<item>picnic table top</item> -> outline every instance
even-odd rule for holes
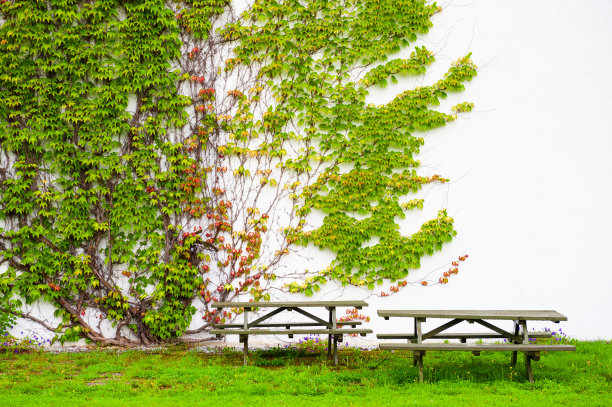
[[[319,307],[365,307],[368,305],[366,302],[358,300],[351,301],[308,301],[286,302],[215,302],[211,303],[211,308],[279,308],[283,307],[290,308]]]
[[[553,310],[378,310],[378,315],[382,317],[403,317],[426,318],[451,318],[471,320],[476,319],[520,320],[566,321],[567,317]]]

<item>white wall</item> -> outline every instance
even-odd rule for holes
[[[430,277],[439,276],[458,255],[468,253],[470,257],[447,285],[431,287],[411,286],[389,298],[369,297],[374,331],[401,331],[397,324],[377,319],[375,310],[380,308],[485,309],[555,309],[569,317],[560,327],[572,337],[584,339],[612,338],[612,211],[612,25],[612,1],[455,0],[440,4],[444,10],[433,18],[434,26],[421,42],[436,53],[437,59],[424,81],[405,81],[394,87],[371,93],[371,102],[384,103],[396,93],[421,82],[430,83],[438,79],[454,60],[470,51],[480,73],[461,94],[451,98],[440,108],[447,111],[459,101],[473,101],[476,109],[443,129],[425,133],[426,144],[422,152],[423,174],[439,173],[453,180],[448,185],[434,186],[423,192],[425,207],[421,214],[409,214],[402,226],[405,233],[417,230],[424,220],[433,218],[439,208],[447,207],[459,234],[443,251],[424,259],[422,268],[408,276],[409,281],[417,281],[433,271]],[[316,298],[365,298],[368,294],[348,288],[321,293]],[[325,265],[331,258],[312,251],[316,264]],[[534,327],[559,328],[553,324],[535,323]]]
[[[428,187],[419,195],[426,198],[424,211],[409,213],[402,225],[403,233],[415,232],[425,220],[433,218],[439,209],[445,207],[454,218],[458,235],[443,251],[423,259],[422,268],[408,276],[414,283],[424,278],[437,278],[456,257],[467,252],[470,257],[446,286],[425,287],[415,284],[388,298],[373,297],[363,290],[329,286],[313,299],[365,298],[371,305],[364,313],[372,317],[371,329],[382,332],[407,330],[396,322],[377,319],[375,310],[385,308],[480,309],[555,309],[569,317],[561,326],[570,336],[583,339],[612,338],[612,215],[609,209],[612,196],[612,74],[612,1],[508,0],[455,0],[440,3],[444,10],[433,18],[434,28],[419,42],[436,52],[437,60],[424,78],[401,81],[397,86],[371,92],[371,102],[384,103],[397,93],[421,83],[433,83],[446,71],[452,61],[471,51],[473,60],[480,68],[479,73],[463,93],[451,97],[439,108],[446,111],[461,100],[475,102],[475,110],[442,129],[424,133],[426,143],[421,156],[423,175],[438,173],[451,179],[452,183]],[[306,267],[311,270],[327,266],[332,256],[310,248],[301,253],[311,258]],[[286,266],[304,268],[304,258],[296,256]],[[555,326],[542,323],[533,327]]]

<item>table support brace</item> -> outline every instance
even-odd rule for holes
[[[248,328],[250,328],[255,326],[261,322],[262,322],[279,313],[287,309],[286,307],[281,307],[277,309],[268,313],[257,319],[248,324]]]
[[[522,342],[522,338],[496,326],[490,323],[480,319],[477,319],[473,321],[492,330],[500,334],[505,336],[508,339],[512,341]]]
[[[460,323],[461,322],[465,320],[463,319],[453,319],[453,320],[446,323],[422,335],[422,340],[428,339],[449,328]]]
[[[327,328],[331,328],[332,326],[333,321],[330,321],[329,323],[322,319],[310,313],[299,308],[294,308],[294,312],[295,311],[303,315],[308,317],[313,320],[319,323]]]

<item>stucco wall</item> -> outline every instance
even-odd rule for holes
[[[473,101],[476,109],[441,130],[424,133],[426,143],[421,155],[422,173],[439,173],[451,179],[451,184],[424,189],[425,207],[421,213],[409,213],[402,227],[404,232],[416,231],[424,220],[433,218],[439,208],[447,207],[459,234],[443,251],[424,259],[421,270],[410,274],[409,280],[417,281],[433,271],[432,277],[440,275],[457,256],[467,252],[470,257],[447,285],[431,287],[411,286],[388,298],[369,297],[374,331],[396,331],[401,329],[374,316],[376,308],[499,309],[555,309],[569,317],[560,327],[573,338],[593,339],[612,337],[612,160],[612,1],[547,1],[457,0],[441,4],[444,10],[433,18],[434,27],[422,42],[437,55],[437,61],[423,80],[405,80],[397,86],[370,93],[372,102],[381,103],[391,99],[397,91],[437,80],[454,60],[470,51],[480,72],[462,94],[449,98],[440,108],[447,111],[459,101]],[[362,290],[329,290],[316,298],[366,297]],[[330,258],[312,250],[313,264],[326,265]],[[543,323],[532,326],[559,327]]]
[[[329,285],[312,299],[360,298],[371,304],[364,312],[372,317],[372,329],[381,332],[411,330],[376,318],[376,308],[496,309],[556,309],[570,318],[560,326],[571,336],[583,339],[612,338],[612,215],[609,209],[612,196],[612,56],[612,1],[457,0],[439,3],[445,10],[433,18],[434,28],[419,42],[435,52],[437,60],[424,78],[400,80],[399,85],[371,91],[370,102],[383,103],[400,91],[438,80],[455,59],[469,52],[481,70],[463,93],[449,97],[439,108],[446,111],[460,101],[474,101],[476,108],[444,128],[422,134],[427,141],[420,157],[422,175],[440,174],[452,180],[449,184],[428,186],[418,196],[426,198],[423,211],[412,211],[402,223],[402,231],[408,235],[446,206],[459,234],[443,251],[423,259],[422,268],[408,276],[409,281],[438,277],[457,256],[468,253],[469,258],[447,285],[426,287],[415,284],[388,298],[373,297],[368,291]],[[332,254],[308,248],[286,262],[286,267],[304,267],[304,257],[310,270],[328,265]],[[18,334],[25,326],[19,326],[12,332]],[[552,324],[533,324],[538,327]]]

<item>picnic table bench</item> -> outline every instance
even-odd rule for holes
[[[243,324],[214,324],[210,333],[219,336],[233,334],[239,335],[239,341],[243,344],[244,362],[245,366],[248,361],[248,336],[253,335],[290,335],[304,335],[319,334],[328,336],[328,354],[330,356],[333,348],[334,363],[338,365],[337,343],[341,341],[344,334],[358,334],[362,336],[372,333],[371,329],[356,328],[362,323],[358,321],[337,321],[336,308],[361,308],[368,305],[363,301],[302,301],[300,302],[213,302],[210,306],[220,311],[224,308],[234,308],[243,309]],[[292,310],[308,318],[308,322],[293,321],[283,322],[265,322],[270,318],[282,312],[291,312]],[[259,308],[272,308],[273,310],[249,322],[249,313]],[[308,312],[304,308],[325,309],[328,313],[327,320]]]
[[[409,350],[413,352],[413,361],[419,368],[419,380],[423,382],[423,357],[426,351],[471,351],[475,356],[479,356],[481,351],[512,351],[511,365],[515,365],[518,351],[525,353],[526,376],[530,382],[534,382],[531,364],[531,360],[539,361],[542,351],[575,351],[575,347],[571,345],[547,345],[530,343],[530,339],[548,337],[552,335],[547,332],[529,332],[527,328],[527,321],[551,321],[557,323],[568,320],[565,316],[555,311],[549,310],[379,310],[377,314],[387,320],[392,317],[413,318],[414,322],[414,332],[405,334],[378,334],[377,339],[406,339],[408,343],[384,343],[379,345],[380,350]],[[491,331],[482,333],[448,333],[444,331],[464,321],[480,324]],[[451,320],[427,332],[423,332],[422,325],[429,318],[434,319],[447,319]],[[514,321],[514,331],[510,332],[493,324],[490,320],[505,320]],[[494,338],[501,338],[506,339],[507,343],[466,343],[469,338],[487,339]],[[462,343],[422,343],[429,339],[460,339]]]

